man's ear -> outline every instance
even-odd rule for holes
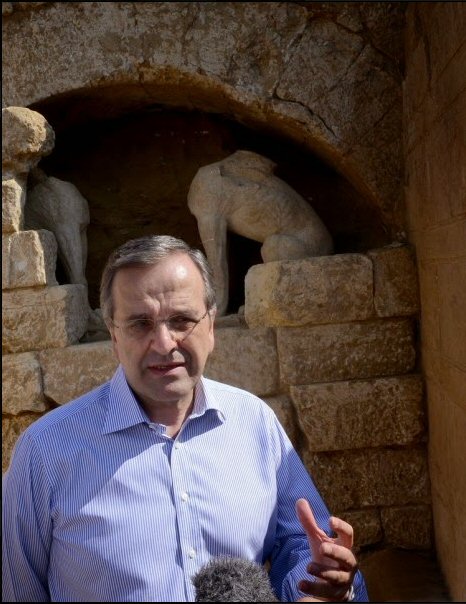
[[[209,333],[210,343],[210,347],[209,354],[213,352],[215,341],[215,334],[214,325],[215,319],[217,312],[217,308],[215,307],[209,311],[210,322]]]
[[[112,340],[112,347],[114,355],[118,362],[121,362],[120,359],[118,351],[118,348],[115,341]]]
[[[209,314],[211,323],[210,327],[212,331],[214,328],[214,324],[217,313],[217,308],[216,306],[209,310]]]
[[[120,361],[119,357],[118,350],[117,342],[115,334],[115,330],[111,322],[109,320],[105,322],[107,323],[106,324],[111,337],[113,351],[115,356],[118,361]]]

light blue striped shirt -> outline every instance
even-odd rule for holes
[[[296,586],[300,578],[308,578],[305,568],[310,559],[307,539],[295,515],[295,501],[302,496],[308,499],[319,524],[328,531],[328,511],[272,410],[262,400],[244,391],[203,378],[197,388],[193,412],[175,439],[166,436],[164,426],[150,422],[131,391],[120,366],[112,380],[93,391],[45,415],[26,430],[18,441],[10,467],[4,478],[3,523],[3,602],[162,602],[195,600],[192,577],[211,557],[224,555],[271,563],[270,578],[280,600],[294,601],[301,595]],[[360,573],[355,580],[356,599],[367,600],[367,593]]]

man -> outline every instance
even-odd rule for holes
[[[120,365],[110,382],[41,418],[20,436],[4,485],[3,601],[134,601],[194,601],[193,577],[210,558],[228,556],[270,564],[270,580],[280,600],[289,601],[312,596],[331,600],[368,599],[352,550],[352,528],[340,519],[329,520],[329,513],[275,415],[265,403],[249,393],[202,377],[206,361],[214,346],[215,299],[210,271],[204,256],[180,240],[162,235],[132,240],[112,253],[102,276],[101,306]],[[330,527],[338,534],[335,539],[329,537]]]

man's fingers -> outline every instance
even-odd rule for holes
[[[357,561],[352,551],[344,546],[329,542],[324,542],[320,547],[321,557],[327,562],[334,561],[339,568],[349,571],[353,571],[357,566]],[[331,566],[335,566],[332,563]]]
[[[357,564],[354,560],[344,561],[340,561],[340,558],[337,564],[329,563],[328,559],[320,562],[312,561],[308,564],[307,569],[308,573],[317,576],[321,576],[321,573],[330,569],[334,570],[336,569],[345,572],[349,574],[355,574],[357,568]],[[337,558],[333,560],[337,562]]]
[[[335,568],[331,568],[323,566],[311,564],[308,568],[309,572],[317,578],[322,579],[337,586],[347,586],[352,583],[352,574],[350,571],[346,571]]]
[[[332,516],[329,521],[331,529],[338,535],[334,540],[337,544],[345,547],[350,549],[353,545],[354,536],[354,532],[352,526],[343,520],[339,518]]]

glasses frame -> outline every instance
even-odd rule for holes
[[[198,319],[188,319],[194,323],[194,324],[186,333],[179,335],[174,334],[168,326],[167,323],[171,318],[165,319],[155,320],[148,318],[143,320],[152,323],[152,328],[144,336],[138,337],[130,336],[126,331],[127,325],[117,325],[111,317],[110,322],[113,328],[120,329],[122,334],[129,339],[133,341],[143,341],[147,339],[149,335],[153,336],[158,325],[161,324],[165,324],[168,332],[173,340],[179,343],[188,338],[199,324],[209,313],[209,309],[207,309],[203,315]],[[135,318],[132,322],[131,319],[128,323],[139,321]]]

